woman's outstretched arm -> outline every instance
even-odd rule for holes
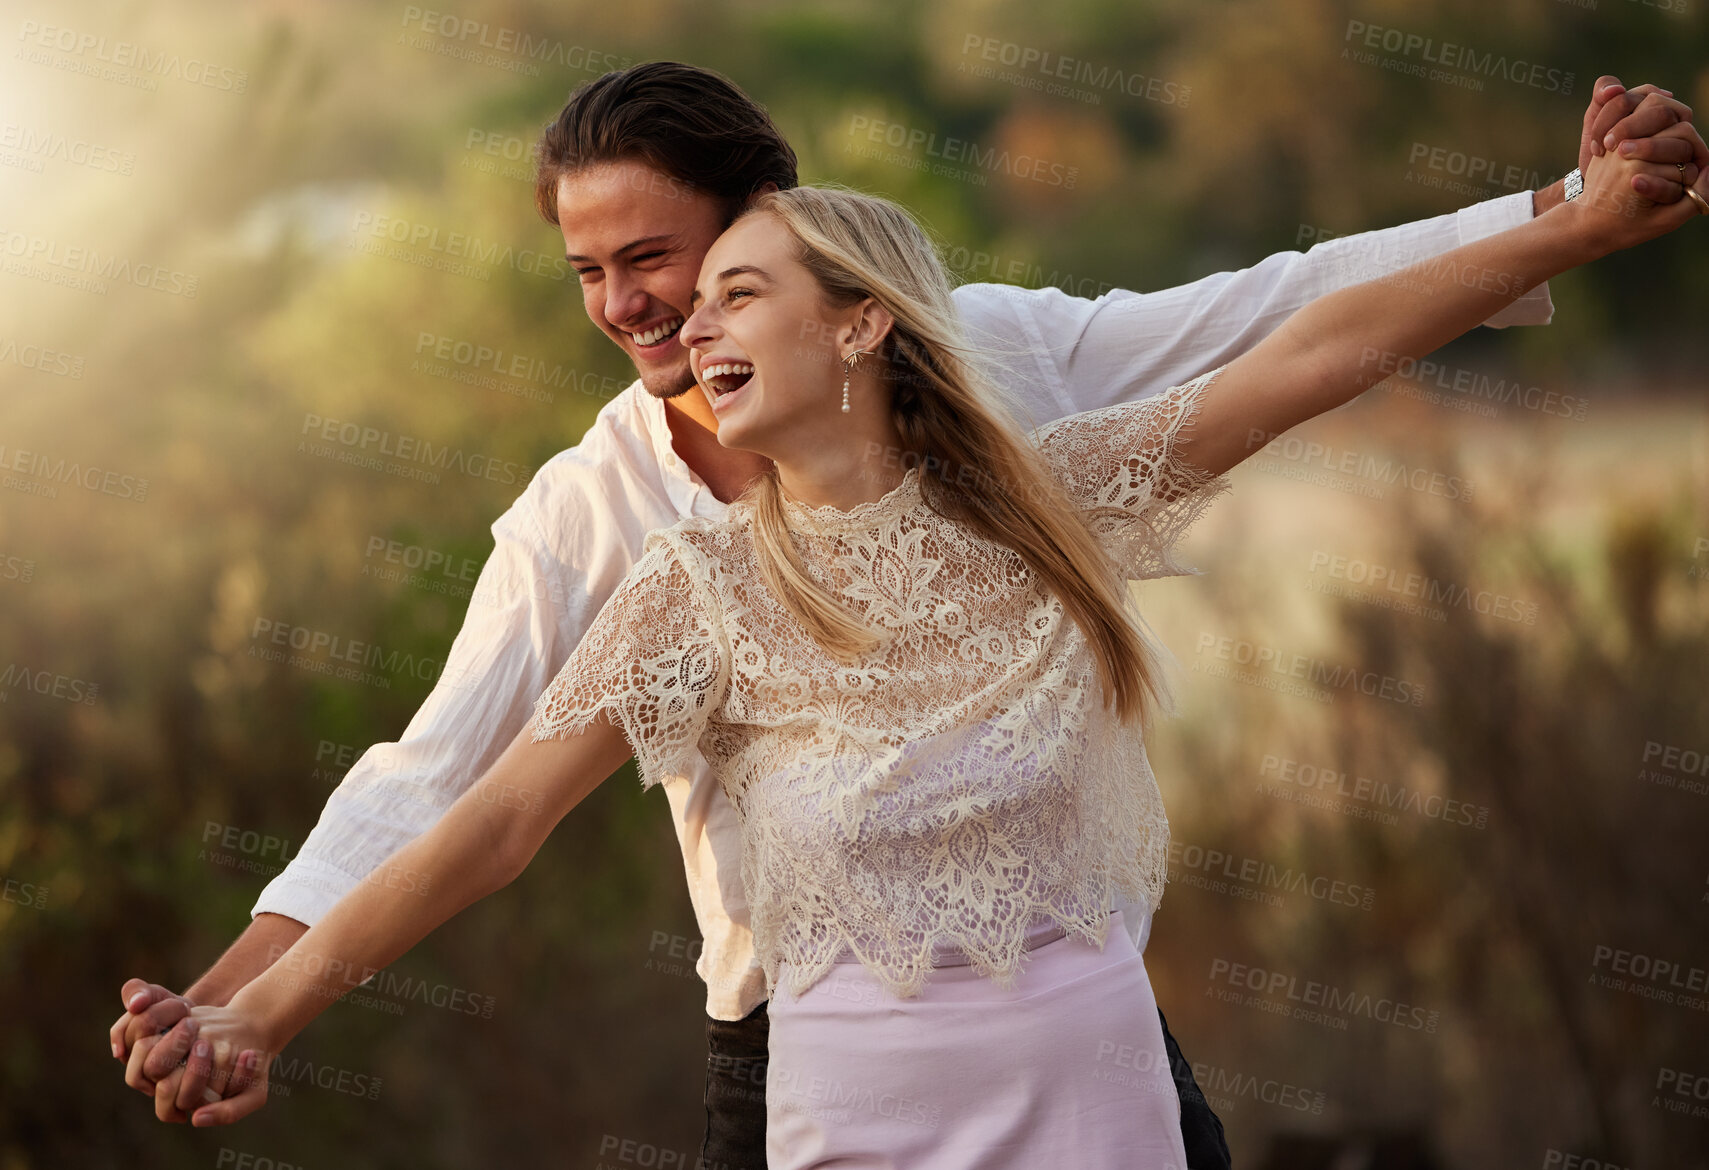
[[[285,1044],[330,1004],[405,953],[435,928],[473,902],[504,887],[521,874],[559,820],[632,755],[629,743],[605,713],[576,734],[534,742],[532,718],[482,778],[460,797],[432,829],[400,849],[338,903],[265,972],[240,990],[225,1007],[195,1007],[196,1045],[176,1087],[175,1103],[199,1126],[231,1123],[266,1103],[266,1067]],[[242,1091],[208,1105],[203,1091]],[[257,1054],[239,1070],[236,1058],[247,1051]]]
[[[1347,402],[1389,375],[1401,362],[1422,357],[1478,325],[1535,286],[1571,268],[1671,231],[1703,214],[1689,197],[1670,204],[1656,204],[1634,193],[1631,181],[1640,174],[1677,182],[1683,177],[1675,166],[1641,162],[1606,153],[1590,161],[1582,194],[1523,224],[1382,277],[1323,296],[1298,311],[1262,342],[1229,364],[1206,392],[1193,426],[1179,438],[1176,454],[1184,463],[1213,474],[1225,472],[1292,427]],[[1694,164],[1684,171],[1700,194],[1709,195],[1709,186]]]

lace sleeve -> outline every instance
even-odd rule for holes
[[[642,555],[599,612],[587,632],[535,704],[533,741],[579,732],[607,711],[636,753],[644,788],[687,772],[712,714],[722,707],[728,684],[730,659],[719,616],[706,584],[695,579],[666,531],[648,534]]]
[[[1194,420],[1206,390],[1225,366],[1192,380],[1137,402],[1126,402],[1067,416],[1041,429],[1040,446],[1055,473],[1082,510],[1089,526],[1130,580],[1196,574],[1202,570],[1181,564],[1174,555],[1179,538],[1218,495],[1232,487],[1228,479],[1183,462],[1176,453],[1180,436]]]

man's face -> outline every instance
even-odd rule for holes
[[[695,385],[687,349],[678,341],[678,330],[691,311],[689,301],[706,252],[723,228],[723,206],[717,201],[640,162],[624,161],[593,165],[561,178],[558,193],[558,213],[568,261],[579,276],[588,318],[631,357],[645,389],[657,398],[674,398]]]

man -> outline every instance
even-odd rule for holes
[[[180,1063],[205,1059],[184,1016],[188,1003],[225,1003],[387,856],[425,830],[517,735],[540,695],[640,552],[646,534],[692,514],[716,519],[766,461],[719,446],[711,408],[696,389],[678,333],[706,249],[752,194],[797,183],[794,154],[767,115],[724,77],[686,65],[656,61],[606,75],[578,89],[543,138],[535,202],[543,216],[559,226],[591,320],[634,361],[640,380],[606,405],[579,444],[551,459],[494,527],[495,545],[439,683],[398,742],[374,745],[350,771],[295,859],[262,893],[249,929],[183,997],[134,979],[124,986],[127,1011],[112,1028],[114,1055],[128,1061],[127,1082],[155,1096],[158,1116],[176,1121],[201,1103],[179,1096]],[[955,294],[971,339],[1006,361],[993,371],[1039,423],[1183,383],[1249,347],[1300,307],[1329,289],[1363,281],[1527,219],[1562,198],[1559,186],[1511,195],[1424,222],[1275,255],[1252,268],[1147,296],[1118,291],[1092,301],[1045,291],[969,284]],[[734,811],[703,765],[665,783],[704,945],[697,968],[708,987],[707,1165],[763,1167],[766,1028],[763,976],[753,956],[739,874],[740,838]],[[1691,114],[1662,92],[1624,91],[1605,77],[1586,115],[1581,167],[1607,131],[1635,139],[1651,161],[1709,163],[1701,141],[1648,138]],[[1221,1128],[1164,1025],[1177,1076],[1186,1149],[1193,1167],[1229,1165]],[[1488,324],[1547,323],[1553,310],[1542,286]],[[397,800],[393,782],[407,783],[414,799]]]

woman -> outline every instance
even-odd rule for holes
[[[400,851],[225,1008],[195,1008],[201,1034],[178,1103],[232,1093],[265,1095],[266,1060],[341,993],[400,955],[442,920],[520,874],[558,820],[632,753],[650,785],[698,751],[714,766],[740,815],[756,952],[772,995],[767,1165],[1184,1166],[1175,1097],[1143,961],[1121,916],[1153,912],[1163,890],[1168,828],[1141,736],[1153,712],[1168,709],[1158,651],[1132,607],[1124,579],[1180,572],[1172,546],[1253,447],[1380,381],[1392,355],[1422,356],[1562,270],[1671,230],[1699,211],[1698,196],[1658,207],[1633,194],[1636,175],[1697,184],[1698,172],[1602,155],[1591,163],[1582,196],[1506,233],[1311,304],[1242,358],[1149,400],[1059,419],[1032,442],[994,400],[961,341],[943,267],[920,229],[894,204],[847,192],[806,187],[762,196],[709,250],[682,338],[719,421],[719,441],[774,460],[722,522],[694,519],[649,536],[645,551],[502,757],[433,830]]]

